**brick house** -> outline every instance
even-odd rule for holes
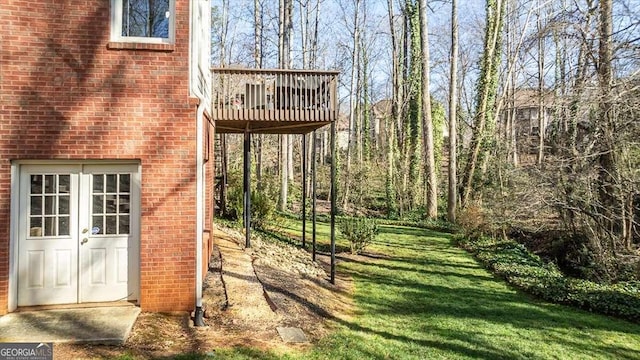
[[[209,59],[210,3],[205,0],[158,0],[154,2],[135,0],[51,0],[47,1],[5,0],[0,8],[3,24],[0,34],[0,111],[0,316],[20,307],[55,304],[130,301],[147,311],[197,310],[202,278],[211,249],[208,228],[212,221],[213,160],[209,150],[212,131]]]

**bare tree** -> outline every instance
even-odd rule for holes
[[[448,177],[448,201],[447,212],[448,220],[453,223],[456,221],[457,195],[457,111],[458,101],[457,97],[458,47],[458,27],[457,0],[452,0],[451,15],[451,44],[450,67],[449,104],[449,154]]]
[[[613,31],[612,14],[613,4],[612,0],[600,0],[598,62],[598,77],[600,96],[598,107],[600,120],[597,126],[597,141],[599,172],[599,197],[603,207],[603,214],[616,235],[622,231],[619,221],[614,220],[617,216],[616,212],[621,209],[619,201],[620,197],[618,192],[619,174],[616,157],[617,153],[614,132],[615,131],[612,94],[613,76]],[[611,236],[611,249],[615,254],[616,248],[615,237]],[[621,212],[624,213],[624,207]]]
[[[343,191],[343,208],[347,207],[349,201],[350,191],[351,172],[352,152],[353,145],[356,140],[355,125],[356,119],[357,97],[357,89],[359,61],[359,52],[360,40],[359,41],[360,27],[359,17],[360,9],[360,0],[355,0],[354,4],[353,19],[353,46],[351,50],[351,71],[350,82],[349,105],[349,139],[346,151],[346,155],[345,183]]]
[[[287,70],[290,66],[291,39],[292,9],[292,0],[280,0],[279,13],[279,67]],[[292,150],[291,143],[288,135],[280,135],[280,174],[281,180],[280,203],[280,210],[284,212],[287,208],[288,198],[288,186],[290,170],[289,162],[290,158],[289,154]]]
[[[397,207],[395,173],[394,173],[396,154],[396,124],[400,124],[401,110],[401,90],[400,83],[401,73],[400,48],[394,20],[395,18],[393,0],[387,0],[389,27],[391,40],[392,74],[392,91],[391,110],[390,118],[386,120],[387,124],[386,129],[388,139],[387,143],[387,167],[385,183],[385,187],[387,210],[387,216],[390,217],[396,215]]]
[[[546,93],[544,76],[545,70],[545,45],[543,33],[542,15],[544,7],[542,5],[539,0],[538,0],[537,23],[537,27],[538,37],[537,41],[538,49],[538,124],[538,149],[537,160],[538,166],[542,166],[544,158],[545,131],[546,125],[546,111],[544,98]]]
[[[262,53],[264,38],[263,39],[264,17],[263,0],[254,0],[254,59],[256,68],[262,68],[263,64],[263,51]],[[258,134],[253,136],[255,140],[256,172],[257,189],[262,190],[263,186],[262,182],[263,164],[263,143],[264,135]]]
[[[426,160],[425,165],[425,201],[428,218],[433,219],[437,217],[437,199],[438,201],[437,189],[438,185],[436,175],[436,171],[434,143],[434,133],[431,109],[431,101],[429,83],[430,78],[429,55],[429,40],[428,33],[427,0],[419,0],[420,33],[422,52],[421,56],[422,76],[422,98],[423,136],[424,155]]]

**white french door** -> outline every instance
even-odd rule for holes
[[[20,205],[18,256],[18,306],[125,300],[134,300],[138,299],[140,194],[139,189],[140,179],[137,165],[22,165],[20,173]]]

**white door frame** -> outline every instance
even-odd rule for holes
[[[11,190],[10,203],[9,246],[8,301],[7,312],[14,312],[18,306],[18,266],[20,223],[20,188],[21,166],[26,165],[100,165],[104,165],[117,167],[125,165],[135,166],[136,171],[132,173],[131,186],[137,188],[138,199],[131,205],[137,207],[137,218],[132,220],[131,236],[138,240],[132,242],[129,255],[129,259],[134,267],[127,277],[133,292],[129,298],[140,301],[140,251],[141,229],[141,208],[140,210],[142,191],[142,167],[139,160],[125,160],[121,161],[111,160],[21,160],[11,162]]]

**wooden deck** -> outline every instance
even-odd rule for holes
[[[288,70],[280,69],[244,69],[217,68],[212,69],[214,89],[213,96],[212,117],[216,124],[216,131],[220,133],[241,133],[247,131],[254,133],[307,133],[337,120],[337,71]]]

